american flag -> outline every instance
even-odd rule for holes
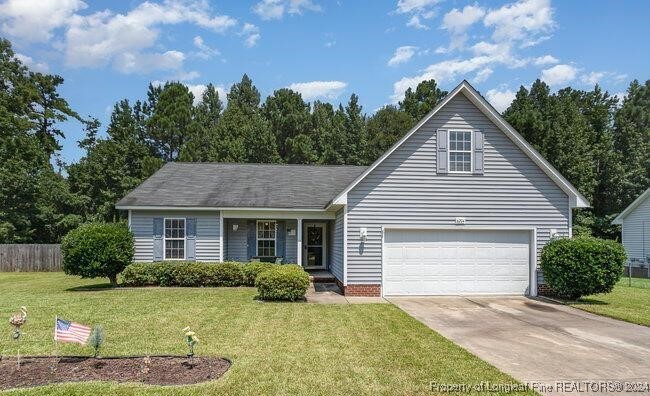
[[[58,318],[56,318],[54,341],[78,343],[84,345],[86,344],[91,333],[91,328],[77,323]]]

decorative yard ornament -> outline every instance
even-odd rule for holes
[[[27,307],[22,306],[19,313],[15,313],[11,315],[9,322],[14,328],[12,332],[12,338],[17,341],[20,339],[21,333],[21,326],[24,325],[27,319]]]
[[[189,326],[183,329],[185,333],[185,341],[188,346],[189,350],[189,352],[187,355],[191,363],[194,355],[194,347],[199,341],[200,340],[196,337],[195,332],[191,331],[190,327]]]
[[[17,366],[20,370],[20,347],[19,343],[21,335],[21,327],[26,323],[27,317],[27,308],[24,306],[22,306],[19,313],[15,313],[10,316],[9,322],[14,328],[12,332],[12,339],[18,343],[17,354]]]

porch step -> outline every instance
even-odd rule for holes
[[[327,271],[321,270],[319,271],[308,271],[309,275],[309,278],[310,282],[315,283],[334,283],[336,282],[336,278],[329,272]]]

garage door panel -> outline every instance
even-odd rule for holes
[[[529,285],[530,233],[526,231],[448,230],[388,230],[384,237],[384,247],[386,254],[384,264],[384,294],[389,295],[443,295],[466,294],[525,294]]]

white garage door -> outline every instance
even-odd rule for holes
[[[384,239],[384,272],[383,279],[384,295],[448,295],[471,294],[525,294],[529,285],[530,231],[472,230],[420,230],[388,229]]]

